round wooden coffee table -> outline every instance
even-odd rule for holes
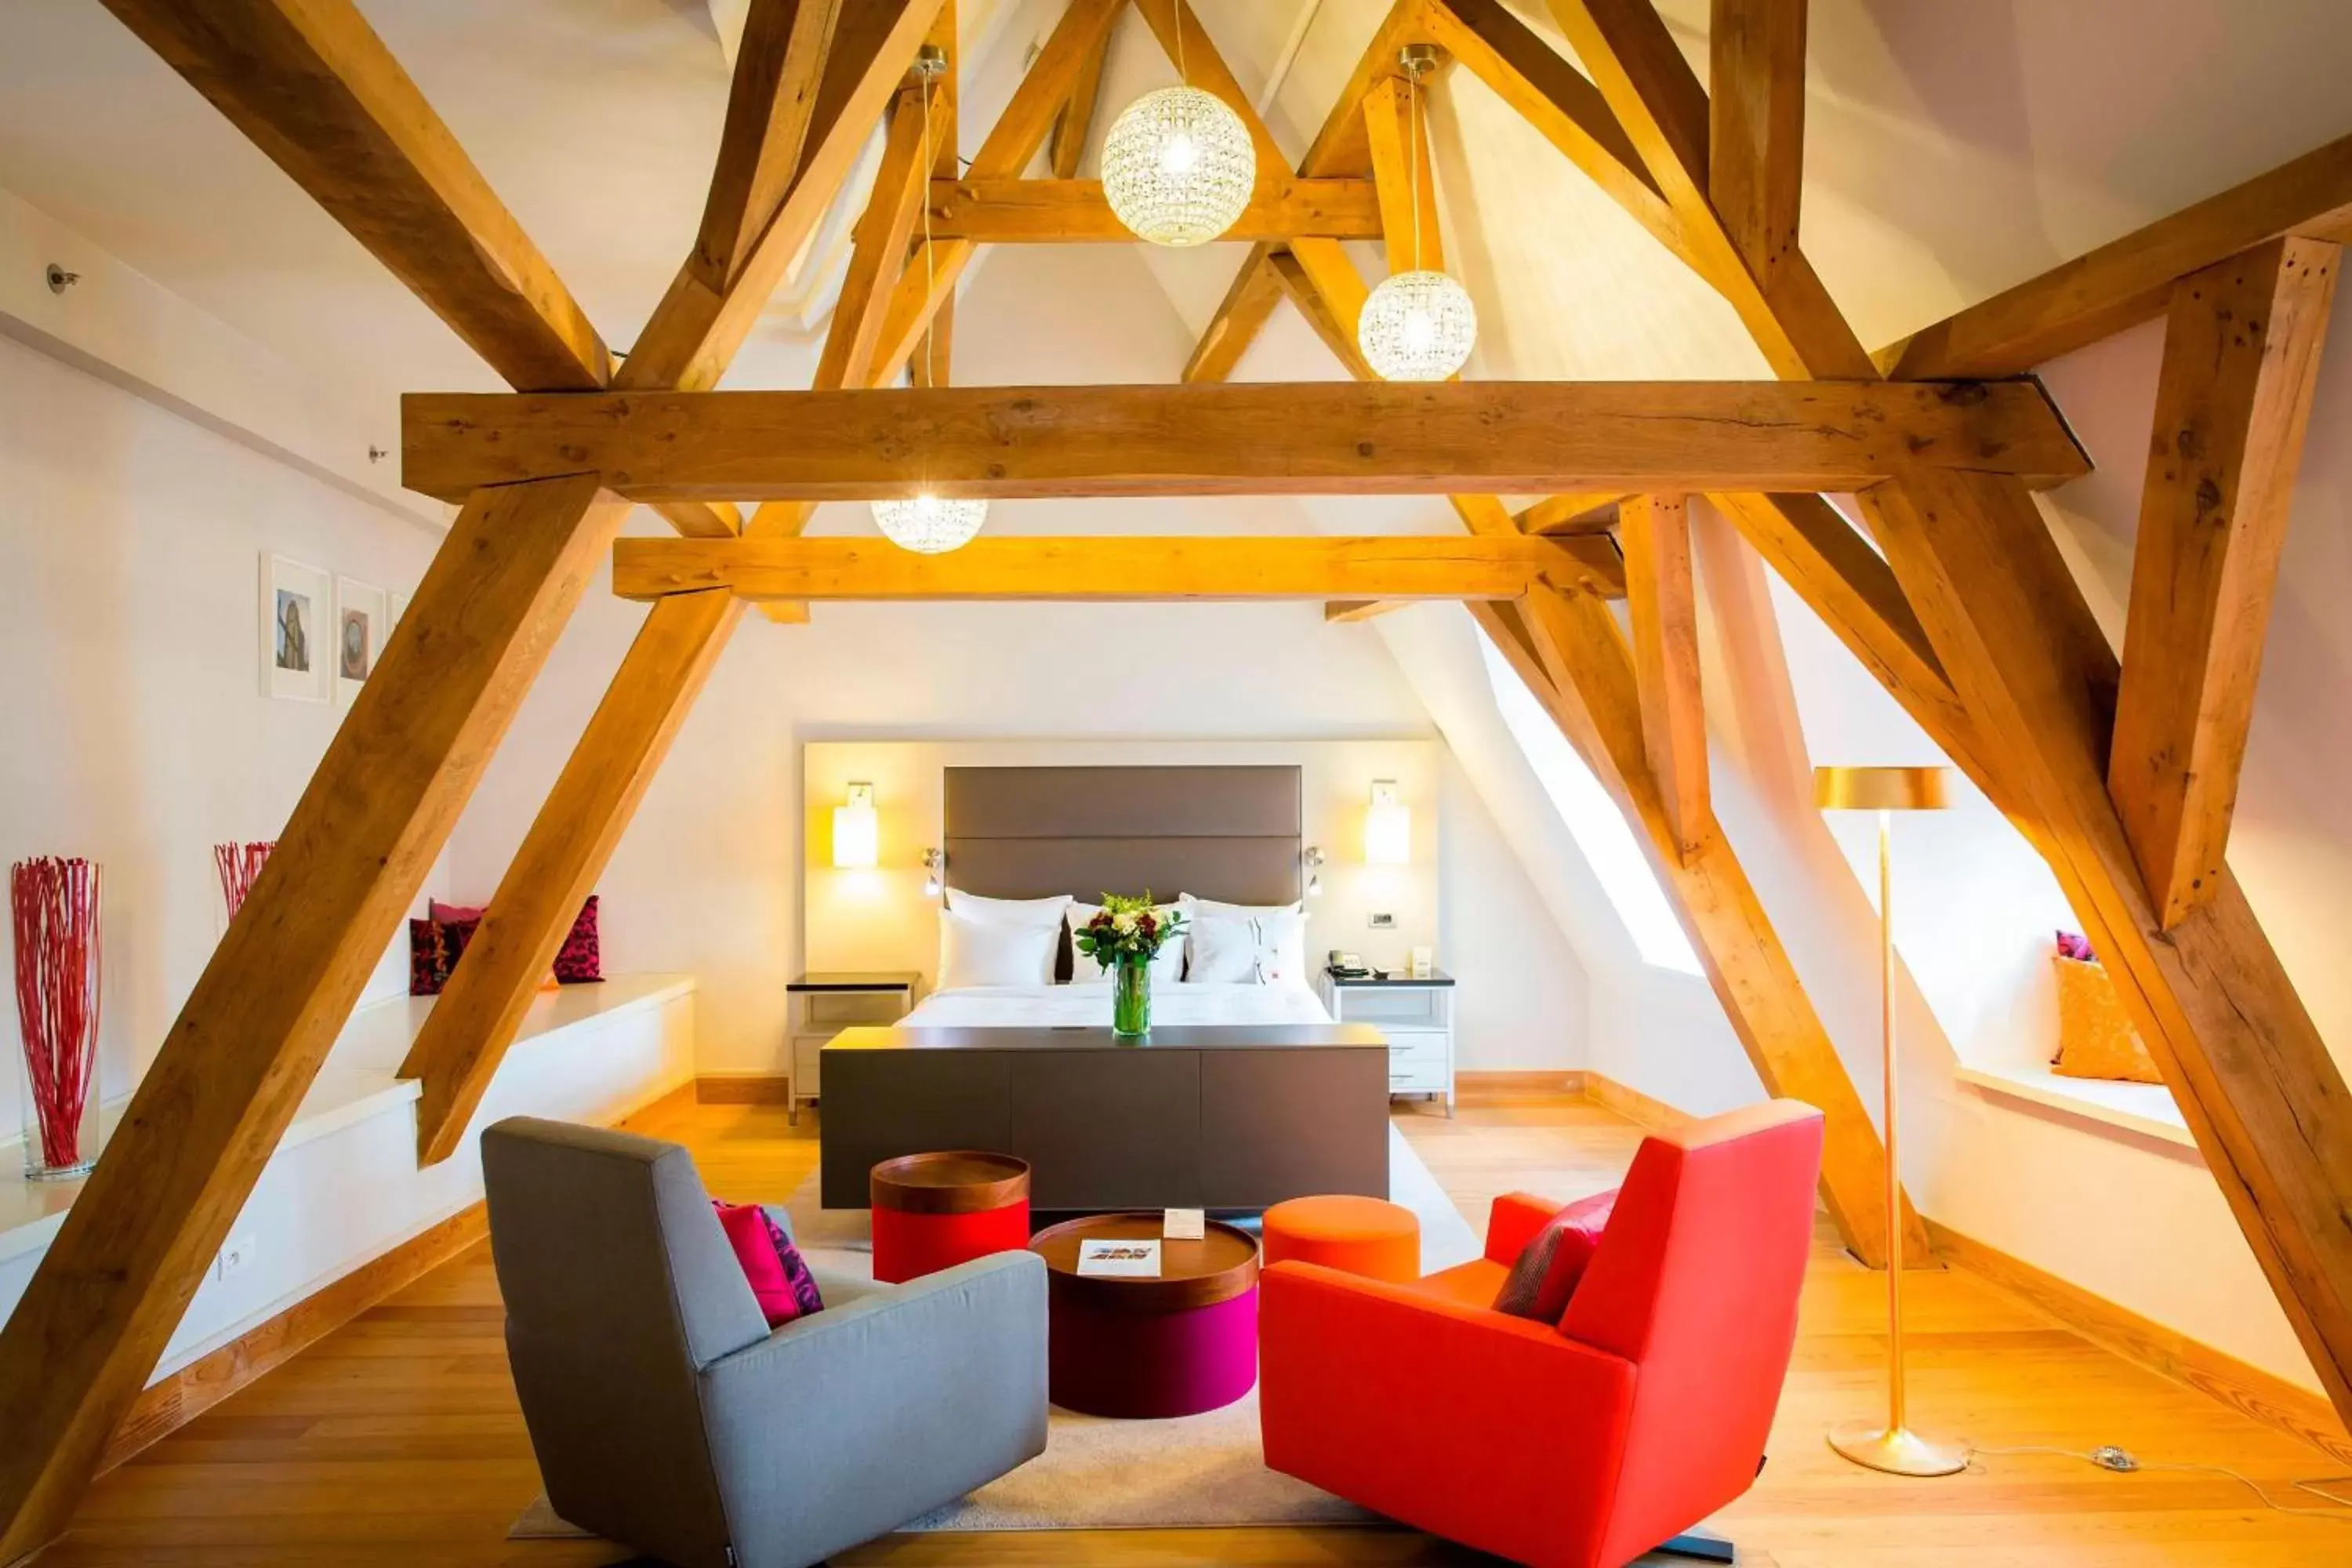
[[[1258,1246],[1246,1231],[1212,1220],[1202,1240],[1164,1240],[1160,1211],[1094,1215],[1057,1225],[1037,1234],[1029,1244],[1049,1268],[1049,1393],[1054,1404],[1083,1413],[1125,1419],[1191,1415],[1228,1405],[1248,1392],[1256,1379]],[[1081,1241],[1161,1239],[1161,1274],[1158,1277],[1081,1276],[1076,1271]]]
[[[909,1155],[878,1163],[870,1171],[875,1279],[883,1283],[898,1283],[982,1257],[1021,1248],[1029,1241],[1029,1165],[1016,1157],[978,1151],[953,1151]]]

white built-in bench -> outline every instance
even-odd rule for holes
[[[695,981],[687,974],[615,975],[599,984],[567,986],[536,1000],[457,1154],[428,1170],[417,1167],[415,1106],[421,1086],[393,1076],[433,1005],[432,998],[394,997],[356,1009],[258,1182],[212,1272],[200,1288],[163,1356],[156,1376],[165,1376],[479,1201],[483,1186],[476,1139],[480,1126],[516,1113],[608,1124],[692,1081]],[[26,1182],[19,1142],[0,1143],[0,1320],[13,1310],[82,1184]],[[106,1131],[123,1105],[107,1107]]]

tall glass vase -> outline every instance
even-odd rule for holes
[[[1113,1035],[1122,1037],[1140,1037],[1150,1033],[1151,1010],[1150,958],[1141,955],[1121,955],[1113,965]]]
[[[97,1079],[101,972],[99,868],[89,860],[44,858],[16,863],[10,875],[16,998],[24,1075],[25,1171],[31,1180],[66,1179],[85,1174],[96,1163],[100,1100]]]

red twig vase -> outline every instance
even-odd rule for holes
[[[79,1177],[96,1163],[100,1100],[97,1083],[101,972],[99,868],[88,860],[41,858],[14,865],[11,878],[16,998],[26,1080],[25,1173],[35,1180]]]
[[[214,845],[214,855],[227,919],[232,921],[258,878],[263,866],[275,847],[275,840],[243,843],[230,842]]]

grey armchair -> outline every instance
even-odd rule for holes
[[[818,1276],[827,1310],[771,1333],[728,1244],[687,1150],[655,1139],[520,1117],[489,1127],[481,1142],[495,1268],[507,1309],[506,1339],[525,1418],[553,1510],[574,1524],[685,1568],[798,1568],[894,1529],[1041,1454],[1045,1443],[1046,1272],[1030,1253],[997,1255],[896,1288]]]

